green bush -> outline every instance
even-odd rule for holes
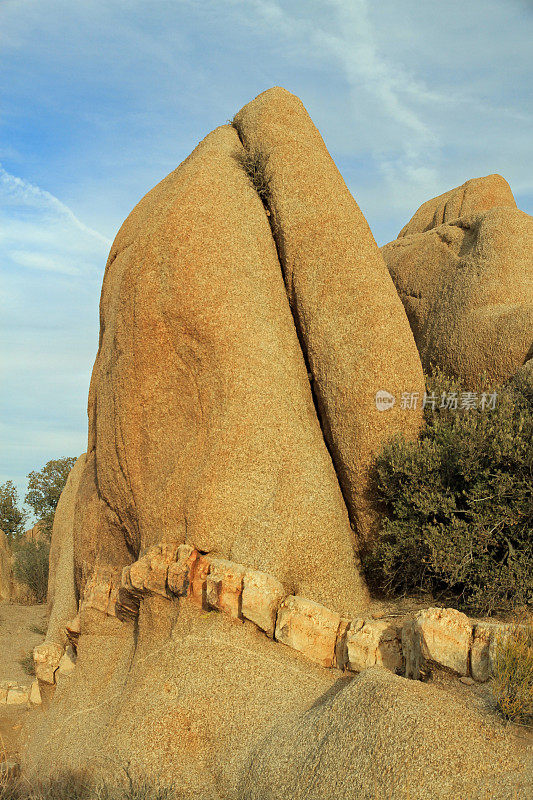
[[[49,561],[50,544],[45,541],[28,540],[19,543],[15,549],[13,571],[16,580],[28,587],[36,602],[41,603],[46,601],[48,581]]]
[[[423,591],[453,595],[460,606],[486,613],[531,604],[533,598],[533,405],[530,398],[515,385],[498,388],[495,409],[456,409],[426,407],[424,428],[417,443],[398,437],[387,443],[374,465],[375,489],[385,514],[381,534],[372,551],[362,556],[369,583],[389,593]],[[439,373],[428,379],[427,394],[440,399],[443,393],[457,392],[459,399],[464,389],[456,382]]]

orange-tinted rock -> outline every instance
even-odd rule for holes
[[[235,115],[234,123],[248,152],[261,154],[267,162],[267,202],[292,311],[312,376],[315,395],[324,430],[353,523],[362,543],[377,533],[378,517],[369,486],[369,465],[385,440],[397,433],[415,438],[421,422],[422,410],[401,408],[401,393],[424,393],[421,364],[405,313],[366,220],[355,202],[300,100],[282,88],[272,88],[260,95]],[[392,393],[398,401],[384,413],[376,408],[376,393],[382,389]],[[303,590],[297,592],[311,597]]]
[[[75,595],[74,583],[72,566],[73,562],[73,537],[75,502],[82,474],[85,466],[86,454],[84,453],[77,459],[68,476],[55,511],[50,545],[47,602],[50,610],[52,610],[57,590],[63,597],[59,602],[67,607],[60,613],[65,619],[74,614],[69,611],[72,607],[72,599]],[[57,606],[56,614],[60,611]],[[63,560],[62,566],[58,563]]]
[[[337,635],[341,621],[341,616],[321,605],[301,597],[289,596],[281,604],[278,611],[275,633],[276,640],[300,652],[311,660],[325,667],[332,667],[335,659],[335,650]]]
[[[179,545],[177,557],[175,562],[169,565],[167,580],[169,590],[174,594],[180,596],[184,596],[188,594],[191,575],[195,562],[198,557],[198,553],[195,549],[188,545]]]
[[[208,556],[203,555],[199,555],[199,557],[195,560],[190,581],[188,597],[192,603],[204,609],[208,608],[206,596],[207,590],[207,578],[210,568],[210,560]]]
[[[269,223],[262,204],[237,160],[244,151],[234,128],[226,125],[207,136],[186,161],[141,201],[119,231],[110,254],[102,289],[100,345],[92,376],[89,403],[89,452],[76,506],[76,574],[80,592],[97,562],[119,574],[137,555],[163,538],[269,573],[295,591],[353,616],[369,601],[354,554],[351,528],[331,460],[321,433]]]
[[[282,584],[270,575],[255,570],[247,569],[244,575],[242,599],[242,613],[245,618],[251,621],[272,638],[274,633],[278,608],[287,594]]]
[[[460,675],[467,675],[469,671],[469,655],[472,638],[472,625],[466,615],[454,609],[429,608],[417,613],[413,619],[404,624],[402,631],[402,647],[406,669],[406,677],[418,679],[426,663],[430,662],[440,667],[444,667],[453,671]]]
[[[462,217],[466,217],[483,212],[495,207],[504,206],[516,208],[516,203],[510,187],[506,180],[498,174],[493,174],[485,177],[468,180],[462,185],[424,203],[400,232],[398,238],[424,232]]]
[[[206,600],[208,605],[230,615],[231,617],[238,618],[242,617],[241,608],[241,600],[245,567],[226,560],[213,558],[210,562],[210,569],[207,577],[206,588]]]

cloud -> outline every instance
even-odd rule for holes
[[[2,261],[2,304],[0,369],[2,377],[0,396],[3,424],[1,430],[3,480],[13,479],[23,495],[25,488],[25,474],[54,457],[82,452],[86,446],[86,426],[85,411],[90,371],[98,336],[98,297],[102,274],[110,241],[78,218],[67,205],[49,192],[0,168],[0,250]]]

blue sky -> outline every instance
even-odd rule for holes
[[[0,0],[0,249],[2,269],[0,483],[11,478],[24,492],[26,474],[52,459],[86,450],[86,404],[90,373],[97,348],[99,290],[107,253],[121,222],[144,193],[185,158],[201,138],[264,89],[280,84],[301,97],[380,244],[393,239],[421,202],[471,178],[499,171],[509,180],[520,208],[533,212],[533,172],[531,168],[533,3],[520,0],[451,0],[444,6],[412,0],[82,0]]]

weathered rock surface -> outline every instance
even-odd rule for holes
[[[277,723],[255,748],[243,772],[237,800],[365,800],[376,797],[398,800],[487,800],[527,800],[532,788],[524,766],[512,746],[494,726],[443,691],[425,684],[412,682],[374,667],[346,683],[341,678],[330,692],[309,708]]]
[[[431,663],[465,676],[469,673],[469,655],[472,638],[472,624],[466,615],[454,609],[428,608],[417,613],[414,618],[406,623],[402,629],[402,647],[405,660],[405,677],[418,679],[422,670]]]
[[[367,222],[345,184],[300,99],[281,88],[273,88],[261,94],[237,114],[233,121],[247,150],[267,158],[268,207],[293,315],[313,378],[313,386],[324,432],[360,543],[375,535],[376,516],[368,482],[368,466],[384,440],[398,432],[416,437],[421,420],[421,409],[402,409],[400,402],[401,393],[423,393],[423,379],[420,361],[404,311]],[[376,409],[376,391],[385,390],[395,395],[397,403],[385,413]]]
[[[82,634],[79,639],[77,665],[69,680],[59,682],[52,705],[46,714],[36,717],[31,744],[26,753],[26,767],[30,775],[46,775],[48,770],[58,771],[85,768],[97,774],[119,778],[118,765],[129,763],[133,774],[139,773],[159,782],[171,782],[186,800],[232,798],[251,746],[264,736],[275,719],[308,708],[334,686],[338,674],[307,661],[294,651],[269,639],[252,623],[235,624],[229,615],[199,610],[188,601],[179,600],[179,610],[171,636],[156,644],[148,630],[134,643],[132,626],[126,625],[111,635]]]
[[[334,662],[337,634],[341,620],[340,615],[319,604],[301,597],[289,596],[281,604],[278,611],[275,635],[276,640],[304,654],[308,658],[325,667],[332,667]]]
[[[403,666],[402,650],[400,644],[398,633],[389,622],[376,620],[352,620],[346,634],[346,667],[352,671],[359,672],[374,666],[381,666],[393,672],[399,671]]]
[[[247,569],[244,573],[242,599],[242,613],[249,620],[253,622],[271,638],[274,634],[278,610],[282,601],[286,597],[286,592],[282,584],[270,575],[256,570]]]
[[[409,223],[398,239],[384,246],[381,251],[405,307],[425,370],[435,364],[451,375],[459,377],[470,390],[479,386],[482,375],[495,384],[505,381],[532,355],[533,323],[533,218],[508,203],[479,211],[474,198],[464,206],[469,211],[454,219],[444,213],[445,223],[426,229],[422,221]],[[452,190],[451,196],[460,196],[459,190]],[[505,197],[495,197],[495,202],[502,202]],[[479,209],[489,204],[480,202]],[[488,180],[480,178],[478,185]],[[415,232],[422,227],[425,232]]]
[[[506,180],[498,174],[493,174],[485,177],[468,180],[464,184],[426,202],[420,207],[398,235],[398,239],[415,234],[422,233],[462,217],[466,217],[483,212],[495,207],[506,206],[516,209],[516,203],[510,187]]]
[[[366,798],[375,776],[378,790],[417,788],[420,798],[476,797],[467,790],[491,771],[499,780],[518,765],[488,742],[454,702],[423,694],[417,684],[371,668],[360,682],[334,668],[365,669],[372,663],[399,669],[398,636],[385,622],[362,619],[368,602],[348,516],[325,435],[362,541],[370,542],[375,518],[367,484],[369,459],[385,438],[398,430],[415,436],[421,416],[397,405],[387,413],[376,411],[375,394],[380,387],[398,394],[423,390],[420,366],[401,304],[367,227],[300,102],[277,89],[252,102],[236,119],[246,147],[263,146],[272,169],[271,220],[243,169],[244,148],[233,126],[211,132],[183,164],[143,198],[119,231],[110,254],[102,289],[100,342],[89,396],[89,448],[75,497],[73,555],[61,535],[52,618],[63,597],[80,599],[55,635],[35,650],[44,714],[33,714],[23,763],[29,778],[80,770],[115,781],[127,764],[131,774],[175,787],[185,800],[231,800],[269,797],[307,797]],[[62,562],[74,581],[63,594],[58,582]],[[323,436],[308,379],[308,366],[314,383]],[[445,788],[423,794],[435,778]]]
[[[268,220],[260,200],[237,159],[243,148],[235,130],[227,125],[208,135],[189,158],[140,202],[120,230],[113,245],[104,278],[101,305],[101,341],[92,376],[89,409],[89,452],[76,508],[76,569],[80,591],[97,562],[119,573],[142,551],[165,537],[269,573],[303,595],[350,613],[367,603],[367,594],[358,572],[348,517],[331,460],[320,430]]]

